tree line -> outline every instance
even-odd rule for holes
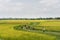
[[[0,20],[60,20],[60,17],[54,17],[56,18],[49,17],[51,18],[0,18]]]

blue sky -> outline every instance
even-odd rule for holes
[[[19,18],[30,18],[43,17],[60,17],[60,0],[0,0],[0,18],[10,18],[8,17],[16,18],[14,17]]]

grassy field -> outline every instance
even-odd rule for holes
[[[60,40],[60,20],[0,20],[0,40]],[[38,29],[42,29],[44,27],[47,31],[46,32],[38,31],[30,31],[26,30],[28,31],[19,30],[16,30],[15,31],[14,26],[22,25],[26,25],[24,24],[29,25],[31,24],[29,23],[34,23],[33,26],[34,27]],[[37,24],[36,25],[36,23],[37,23]]]

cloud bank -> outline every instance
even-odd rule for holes
[[[23,17],[27,18],[40,17],[59,17],[60,15],[60,10],[59,12],[60,8],[60,0],[0,0],[0,17],[21,17],[25,18]]]

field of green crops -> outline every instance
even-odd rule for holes
[[[0,20],[0,40],[60,40],[60,20]],[[28,31],[20,30],[16,30],[15,31],[14,26],[22,25],[26,25],[24,24],[29,25],[31,24],[29,23],[34,23],[32,27],[34,27],[38,29],[42,29],[44,26],[45,30],[48,30],[46,32],[38,31],[30,31],[26,30]]]

